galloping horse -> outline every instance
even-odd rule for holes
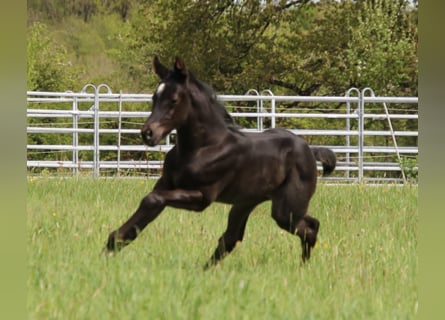
[[[307,213],[310,200],[316,189],[317,177],[316,159],[322,163],[324,175],[331,173],[335,168],[336,156],[329,148],[310,148],[302,138],[284,129],[271,129],[261,133],[248,133],[240,131],[223,105],[218,101],[214,92],[208,85],[196,79],[186,67],[182,58],[176,58],[172,69],[168,69],[155,57],[153,63],[155,72],[161,80],[153,96],[152,112],[141,129],[142,138],[145,144],[155,147],[173,128],[177,130],[176,145],[166,154],[163,173],[151,192],[143,198],[134,214],[119,228],[110,233],[105,249],[111,252],[118,251],[135,239],[141,231],[161,213],[166,206],[196,211],[202,211],[215,201],[233,205],[229,213],[227,228],[220,238],[216,249],[205,267],[213,266],[232,251],[237,243],[242,241],[249,214],[260,203],[271,199],[272,205],[272,216],[280,228],[297,235],[301,240],[303,261],[307,261],[316,242],[319,225],[319,221]]]

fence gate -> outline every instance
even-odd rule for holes
[[[381,182],[403,183],[417,178],[418,132],[418,97],[379,97],[369,88],[359,89],[351,88],[342,96],[329,97],[303,96],[275,96],[271,90],[250,90],[244,95],[222,95],[218,97],[225,105],[237,124],[241,126],[243,131],[258,132],[271,128],[282,127],[304,137],[309,144],[329,147],[337,153],[338,163],[334,176],[322,179],[327,181],[368,183]],[[160,146],[150,147],[143,145],[140,136],[140,128],[150,114],[151,94],[116,94],[105,84],[97,85],[87,84],[79,93],[69,92],[27,92],[28,175],[39,175],[45,172],[62,175],[123,176],[160,176],[165,153],[172,148],[175,138],[174,130]]]

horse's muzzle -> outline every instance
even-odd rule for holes
[[[149,129],[142,129],[141,131],[141,135],[142,139],[146,145],[151,146],[155,146],[157,143],[153,137],[153,131]]]
[[[163,126],[158,122],[151,122],[153,123],[145,124],[144,126],[141,130],[141,137],[145,144],[152,147],[158,145],[164,136],[166,132],[164,126]]]

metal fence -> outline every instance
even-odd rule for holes
[[[335,174],[326,180],[340,182],[387,182],[402,183],[417,178],[418,134],[418,97],[378,97],[369,87],[362,90],[351,88],[342,96],[276,96],[269,90],[260,91],[250,90],[244,95],[223,95],[219,96],[237,123],[246,131],[260,132],[268,128],[283,127],[303,137],[312,145],[322,145],[335,150],[339,160]],[[46,171],[53,171],[63,175],[122,176],[158,176],[162,169],[163,155],[174,146],[175,132],[171,133],[160,146],[152,147],[145,146],[139,137],[141,126],[150,113],[151,94],[135,94],[113,93],[107,85],[96,86],[88,84],[79,93],[69,92],[28,92],[27,97],[28,171],[30,175],[39,175]]]

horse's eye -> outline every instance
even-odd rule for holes
[[[178,101],[178,99],[177,98],[173,98],[171,101],[172,106],[173,105],[177,105]]]

